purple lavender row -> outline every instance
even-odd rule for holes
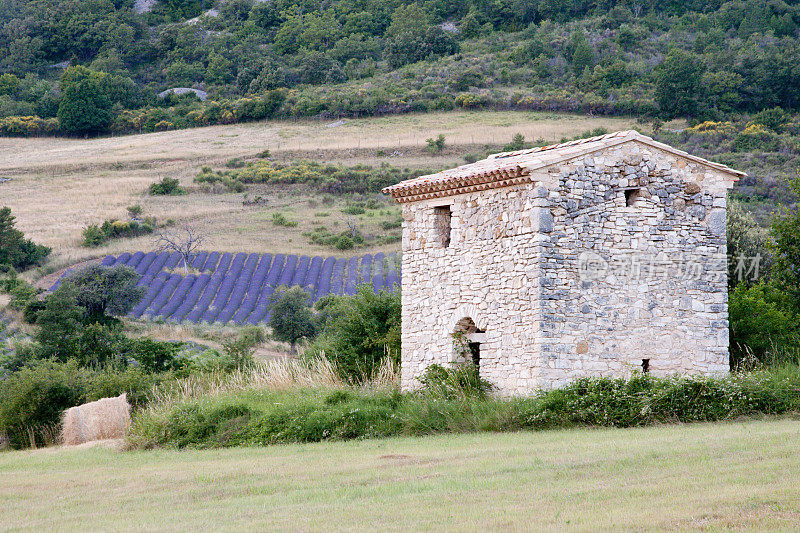
[[[181,322],[194,308],[203,293],[211,278],[211,275],[207,273],[200,273],[185,298],[172,315],[171,320],[177,322]]]
[[[144,312],[162,288],[166,280],[170,276],[166,273],[161,273],[151,281],[153,282],[148,285],[148,289],[145,295],[142,299],[132,310],[130,314],[133,318],[140,318]]]
[[[163,307],[153,313],[153,316],[159,316],[163,318],[169,318],[178,308],[184,301],[196,280],[196,276],[191,274],[183,278],[182,278],[172,294],[169,297]],[[180,274],[173,274],[176,275],[180,278]]]
[[[286,259],[282,253],[275,256],[259,295],[254,310],[244,323],[252,325],[261,322],[267,314],[271,297],[274,292],[276,284],[280,278]]]
[[[257,303],[272,262],[272,254],[264,254],[261,258],[255,271],[249,283],[246,294],[240,307],[233,317],[233,321],[239,325],[243,324],[253,311]]]
[[[228,323],[236,312],[240,307],[245,296],[260,258],[259,254],[251,254],[246,260],[240,274],[235,281],[233,290],[225,306],[215,320],[223,324]]]
[[[223,310],[234,288],[234,286],[240,275],[247,255],[243,253],[237,253],[231,264],[230,270],[226,272],[217,294],[212,303],[203,315],[201,321],[211,323],[215,322],[217,317]]]
[[[181,275],[177,274],[171,274],[163,285],[161,289],[153,300],[143,314],[143,316],[156,317],[163,306],[166,304],[170,297],[183,279]]]

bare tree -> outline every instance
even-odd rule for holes
[[[189,261],[191,256],[200,247],[204,240],[204,236],[195,230],[188,226],[183,226],[182,228],[171,231],[165,231],[160,233],[156,242],[160,252],[163,251],[177,252],[181,254],[184,270],[184,274],[188,276]]]
[[[346,214],[342,217],[345,223],[350,231],[352,240],[355,240],[359,232],[358,223],[358,219],[355,215]]]

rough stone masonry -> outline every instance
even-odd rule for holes
[[[495,155],[476,163],[406,181],[386,189],[403,207],[402,309],[402,388],[413,389],[428,365],[473,361],[502,395],[528,394],[537,389],[556,387],[583,376],[628,376],[637,371],[658,374],[725,374],[729,369],[726,250],[726,192],[743,173],[679,151],[632,130],[563,144]]]

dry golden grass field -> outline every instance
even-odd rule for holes
[[[117,240],[99,249],[80,248],[81,232],[86,225],[110,218],[125,218],[127,206],[140,204],[146,216],[154,216],[162,222],[172,218],[177,225],[190,224],[208,235],[203,248],[224,251],[305,253],[336,255],[332,249],[310,244],[302,235],[323,220],[330,230],[345,229],[337,206],[309,206],[309,197],[293,191],[267,191],[267,206],[243,207],[241,194],[209,194],[193,186],[193,178],[203,165],[224,169],[225,162],[236,157],[251,157],[268,148],[276,160],[309,159],[347,164],[363,163],[375,166],[383,162],[402,167],[441,168],[464,163],[463,156],[488,144],[506,144],[517,131],[531,141],[541,138],[554,142],[601,126],[613,131],[635,126],[632,119],[525,112],[452,112],[346,120],[335,127],[330,122],[312,121],[251,123],[129,136],[94,139],[0,139],[0,177],[11,177],[12,181],[0,184],[0,205],[11,207],[21,230],[36,241],[54,247],[49,270],[108,253],[153,249],[153,237]],[[175,197],[153,197],[145,195],[149,184],[166,176],[178,178],[191,194]],[[435,157],[425,151],[425,138],[445,134],[448,148]],[[386,211],[363,221],[366,231],[377,228],[381,220],[395,216],[396,208],[387,204]],[[272,213],[280,210],[300,224],[295,228],[274,227],[271,222]],[[398,244],[375,248],[351,250],[351,254],[398,249]],[[253,190],[250,197],[262,192]]]
[[[167,450],[123,452],[105,448],[58,448],[0,453],[0,530],[125,530],[338,531],[342,530],[409,531],[511,531],[776,530],[787,531],[800,529],[800,422],[785,419],[631,429],[572,430],[532,433],[476,434],[215,450]]]

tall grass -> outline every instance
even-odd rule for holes
[[[527,398],[501,398],[448,388],[445,395],[439,386],[408,393],[399,393],[396,369],[386,368],[375,374],[383,380],[356,386],[340,381],[329,362],[321,357],[305,362],[285,362],[266,364],[229,375],[203,379],[192,378],[179,382],[171,388],[155,390],[150,405],[135,416],[130,439],[134,447],[175,446],[209,447],[373,438],[400,435],[419,435],[460,432],[531,430],[584,426],[632,427],[664,423],[726,420],[744,416],[780,415],[800,412],[800,366],[790,365],[718,378],[696,377],[655,378],[640,374],[629,379],[581,379],[561,389],[542,392]]]

